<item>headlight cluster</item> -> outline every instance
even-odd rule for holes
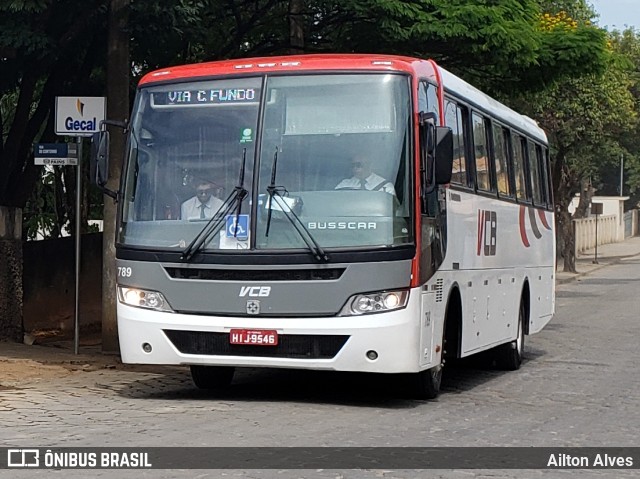
[[[369,314],[387,312],[406,307],[409,295],[407,290],[402,290],[398,291],[387,291],[372,293],[353,295],[347,302],[340,315],[345,316]]]
[[[163,311],[174,312],[163,295],[159,292],[134,288],[119,286],[118,289],[118,297],[120,302],[132,306],[159,311]]]

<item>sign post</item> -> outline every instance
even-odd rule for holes
[[[106,97],[56,97],[55,111],[56,115],[55,120],[55,133],[59,135],[73,136],[77,137],[76,204],[75,239],[75,306],[74,329],[74,353],[79,355],[79,297],[81,246],[81,218],[82,152],[82,138],[93,134],[99,131],[100,124],[106,117]]]
[[[595,222],[595,256],[592,262],[594,264],[599,264],[598,259],[598,216],[603,213],[603,203],[591,203],[591,214],[594,214],[596,219]]]

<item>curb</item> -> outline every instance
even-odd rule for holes
[[[606,263],[599,263],[599,265],[594,267],[588,271],[575,273],[574,276],[566,278],[556,278],[556,284],[565,284],[573,282],[582,277],[588,275],[593,272],[615,264],[619,264],[622,260],[635,257],[639,257],[640,253],[634,253],[634,254],[611,257],[606,259]]]

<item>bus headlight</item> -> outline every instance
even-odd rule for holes
[[[118,286],[118,298],[121,303],[137,307],[162,311],[173,312],[173,311],[169,304],[160,292],[128,287]]]
[[[409,295],[408,290],[400,290],[398,291],[387,291],[355,295],[350,298],[340,313],[340,316],[348,316],[387,312],[406,307]]]

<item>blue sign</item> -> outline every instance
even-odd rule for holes
[[[249,215],[245,214],[239,215],[228,215],[226,218],[226,236],[229,238],[235,238],[240,240],[244,240],[248,239],[249,231]]]
[[[34,156],[37,158],[62,158],[77,157],[77,147],[75,144],[71,144],[71,150],[68,143],[42,143],[40,144],[36,144],[34,150]]]

